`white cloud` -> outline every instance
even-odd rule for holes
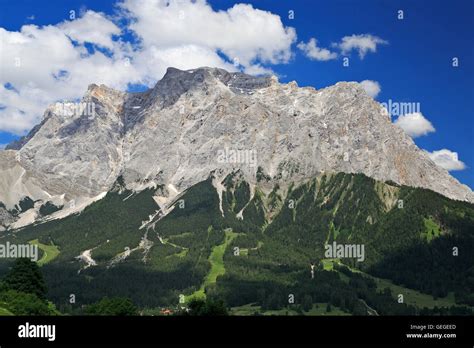
[[[358,34],[360,35],[353,34],[355,35],[347,36],[343,37],[340,43],[334,43],[333,46],[337,47],[341,50],[342,54],[347,55],[353,50],[359,51],[358,52],[360,59],[363,59],[368,52],[372,52],[375,53],[377,49],[377,45],[388,44],[388,41],[382,39],[376,36],[369,34]]]
[[[17,134],[24,134],[39,122],[46,106],[59,100],[73,100],[81,98],[90,83],[104,84],[113,88],[126,90],[128,83],[140,83],[151,87],[161,78],[170,66],[182,69],[190,69],[202,66],[213,66],[233,70],[241,69],[248,73],[259,74],[271,72],[270,64],[287,63],[292,57],[291,46],[296,39],[295,29],[283,25],[278,15],[256,9],[249,5],[237,4],[227,10],[215,11],[203,0],[172,2],[153,0],[125,1],[119,3],[119,10],[112,18],[93,11],[87,11],[79,18],[41,27],[34,25],[25,25],[18,31],[9,31],[0,27],[0,41],[2,45],[2,62],[0,66],[0,130]],[[137,39],[130,42],[120,35],[131,31]],[[86,48],[86,43],[92,45],[92,50]],[[14,89],[5,87],[8,82]],[[104,47],[107,53],[102,53]]]
[[[411,113],[399,116],[394,123],[405,131],[409,135],[414,138],[425,135],[432,132],[435,132],[435,129],[429,120],[425,118],[421,112],[414,112],[416,113]]]
[[[246,4],[237,4],[225,11],[215,11],[203,0],[175,2],[171,2],[156,0],[125,0],[119,5],[131,21],[130,28],[142,41],[144,49],[153,46],[162,49],[192,45],[209,48],[214,51],[222,52],[231,60],[237,59],[239,63],[245,67],[249,66],[257,60],[266,63],[276,64],[288,62],[291,58],[291,45],[296,39],[296,31],[292,28],[283,26],[280,17],[269,12],[256,9]]]
[[[379,93],[380,93],[381,89],[380,84],[376,81],[369,80],[365,80],[360,82],[360,85],[363,87],[367,94],[373,98],[376,98]]]
[[[311,38],[307,43],[301,42],[296,46],[301,50],[302,50],[307,57],[313,60],[325,61],[337,58],[337,54],[336,53],[324,48],[317,47],[317,41],[315,38]]]
[[[115,46],[111,36],[115,35],[119,35],[121,31],[119,27],[109,20],[104,17],[104,15],[92,11],[87,11],[82,17],[77,20],[64,22],[57,26],[68,36],[81,44],[85,42],[92,43],[107,48],[111,49]]]
[[[274,71],[272,69],[265,67],[264,67],[260,64],[254,64],[244,68],[244,72],[247,74],[256,76],[259,75],[276,75]]]
[[[464,163],[458,159],[458,153],[451,151],[447,149],[442,149],[437,151],[433,151],[432,153],[428,152],[429,157],[439,166],[449,171],[462,170],[466,168]]]

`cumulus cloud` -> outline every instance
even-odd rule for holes
[[[237,60],[242,66],[249,66],[257,60],[266,63],[276,64],[288,62],[292,56],[291,45],[296,39],[296,33],[294,28],[283,26],[280,17],[269,12],[256,9],[246,4],[237,4],[225,11],[215,11],[204,0],[175,2],[170,2],[158,0],[124,0],[120,5],[126,15],[131,21],[129,28],[140,38],[145,49],[152,46],[161,48],[176,47],[192,45],[204,47],[221,52],[232,60]]]
[[[67,36],[81,44],[87,42],[96,44],[96,45],[111,49],[115,46],[112,35],[119,35],[121,31],[119,27],[102,15],[93,11],[88,11],[81,17],[76,20],[64,22],[58,26]]]
[[[2,45],[2,63],[0,67],[0,130],[22,135],[38,123],[47,105],[60,100],[76,100],[82,97],[90,83],[104,84],[113,88],[125,90],[129,84],[144,84],[150,87],[163,76],[169,66],[185,69],[207,66],[221,67],[230,70],[242,70],[248,73],[259,74],[271,72],[269,65],[289,62],[292,57],[291,46],[296,40],[295,29],[283,25],[278,15],[256,9],[250,5],[238,4],[226,10],[214,11],[205,0],[189,1],[125,0],[119,3],[118,10],[112,18],[95,11],[87,11],[79,18],[48,26],[25,25],[18,31],[9,31],[0,27],[0,41]],[[132,33],[135,37],[130,41],[123,33]]]
[[[317,45],[317,41],[315,38],[311,38],[307,43],[301,42],[296,46],[302,51],[303,51],[306,56],[312,60],[325,61],[337,58],[337,54],[327,49],[318,47]]]
[[[376,98],[379,93],[380,93],[381,89],[380,85],[377,81],[369,80],[365,80],[360,82],[360,85],[363,87],[367,94],[373,98]]]
[[[466,168],[464,163],[458,159],[458,153],[451,151],[447,149],[442,149],[440,150],[431,152],[428,152],[429,157],[439,166],[449,171],[462,170]]]
[[[333,46],[339,48],[344,55],[349,54],[352,50],[356,50],[358,52],[360,59],[363,59],[368,52],[372,52],[375,53],[378,45],[388,44],[388,41],[382,39],[376,36],[369,34],[360,34],[358,35],[354,34],[352,35],[343,37],[339,43],[334,43]]]
[[[421,136],[427,135],[428,133],[435,132],[435,129],[429,120],[425,118],[421,112],[414,112],[416,113],[411,113],[399,116],[394,123],[405,131],[409,135],[414,138]]]

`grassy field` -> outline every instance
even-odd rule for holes
[[[332,271],[333,269],[334,262],[339,262],[339,260],[337,259],[322,259],[321,262],[323,269],[323,270],[328,271]]]
[[[456,305],[453,293],[449,293],[447,297],[443,298],[434,299],[431,295],[425,294],[418,291],[406,288],[395,284],[388,280],[378,278],[374,277],[370,277],[375,281],[377,285],[377,289],[381,291],[385,288],[390,288],[393,296],[398,296],[398,294],[402,294],[404,298],[404,302],[410,305],[413,305],[420,308],[427,307],[427,308],[440,307],[448,307]]]
[[[404,303],[421,308],[425,307],[429,308],[438,307],[449,307],[455,305],[454,294],[450,292],[447,297],[435,299],[431,295],[422,293],[416,290],[410,289],[394,284],[392,281],[375,277],[356,269],[351,268],[346,265],[352,272],[357,272],[362,273],[366,276],[373,279],[375,282],[379,291],[383,291],[383,289],[388,288],[391,290],[393,296],[403,295]],[[333,270],[334,266],[334,262],[340,264],[340,261],[336,259],[323,259],[321,261],[325,270]],[[339,273],[342,280],[348,281],[349,279],[347,276],[340,272]]]
[[[13,312],[12,314],[8,309],[1,307],[0,308],[0,316],[13,316]]]
[[[33,245],[37,245],[43,252],[43,255],[40,260],[37,261],[38,265],[41,266],[50,262],[57,257],[60,253],[60,252],[57,246],[53,245],[49,245],[43,244],[38,241],[38,239],[36,239],[29,242],[29,243]]]
[[[240,316],[250,316],[256,313],[267,316],[294,316],[301,315],[294,309],[290,307],[277,310],[262,310],[261,307],[253,304],[247,304],[247,305],[236,307],[231,308],[231,315]],[[332,306],[330,313],[326,311],[327,305],[326,303],[315,303],[310,311],[303,312],[303,315],[312,316],[346,316],[351,314],[342,311],[339,307]]]
[[[426,231],[422,233],[422,237],[427,239],[426,240],[430,243],[433,238],[439,237],[441,233],[441,230],[438,224],[430,218],[424,218],[425,230]]]
[[[219,245],[214,246],[208,259],[211,265],[211,268],[199,290],[190,295],[185,297],[185,301],[187,302],[194,298],[206,298],[205,290],[208,285],[215,283],[218,277],[225,274],[225,269],[223,257],[227,246],[239,235],[228,228],[225,232],[225,239],[223,243]]]

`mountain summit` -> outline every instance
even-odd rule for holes
[[[160,203],[165,204],[188,188],[212,175],[222,179],[230,173],[240,171],[250,185],[257,185],[261,178],[270,185],[304,181],[325,172],[361,173],[380,181],[391,181],[398,184],[430,189],[452,199],[474,202],[474,193],[433,162],[425,152],[417,147],[410,137],[392,123],[380,104],[367,95],[357,82],[344,82],[319,90],[309,87],[298,87],[296,83],[281,84],[275,77],[256,77],[215,68],[205,67],[186,71],[170,68],[153,89],[140,93],[124,93],[104,86],[90,85],[78,108],[65,110],[64,104],[51,105],[45,112],[42,122],[25,137],[0,152],[0,199],[5,211],[13,210],[26,196],[33,201],[51,202],[58,206],[74,202],[74,206],[88,204],[110,190],[120,176],[128,190],[138,191],[151,186],[161,188]],[[35,218],[30,216],[21,225],[31,223]],[[7,225],[10,218],[4,217],[3,224]]]

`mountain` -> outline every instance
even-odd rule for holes
[[[40,125],[0,154],[0,241],[37,244],[43,252],[41,261],[52,299],[59,305],[68,294],[80,292],[83,303],[91,303],[106,295],[129,296],[142,308],[175,305],[203,296],[223,298],[232,307],[256,305],[259,311],[283,308],[290,293],[296,296],[297,304],[328,303],[351,314],[436,314],[439,308],[453,314],[471,313],[474,302],[474,258],[470,251],[474,245],[474,193],[436,165],[399,127],[393,125],[379,103],[368,96],[358,83],[344,82],[319,90],[309,87],[299,88],[295,82],[280,84],[275,77],[256,77],[209,67],[183,71],[171,67],[154,88],[142,93],[123,93],[104,86],[91,85],[82,100],[71,113],[62,103],[49,106]],[[359,256],[328,257],[326,247],[338,244],[364,248]],[[407,295],[402,305],[394,298],[401,292]],[[8,268],[9,263],[0,259],[0,274]]]
[[[161,201],[164,205],[189,187],[207,178],[211,172],[219,170],[221,178],[239,168],[253,187],[259,172],[269,177],[272,184],[293,181],[299,182],[324,172],[362,173],[380,181],[390,181],[407,186],[427,188],[456,200],[474,201],[473,192],[431,161],[400,128],[393,125],[379,103],[370,98],[357,83],[343,82],[318,91],[310,87],[298,88],[295,82],[280,85],[274,77],[254,77],[240,73],[230,73],[222,69],[204,68],[186,71],[170,68],[154,88],[142,93],[123,93],[104,86],[91,85],[81,103],[93,111],[75,110],[69,111],[60,103],[47,108],[41,123],[23,139],[8,147],[15,150],[0,151],[0,201],[11,211],[24,197],[65,206],[88,204],[98,196],[108,191],[121,174],[129,189],[139,190],[152,185],[164,185]],[[18,225],[32,222],[30,217]]]

